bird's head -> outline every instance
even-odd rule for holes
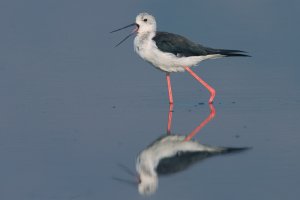
[[[147,13],[139,13],[136,18],[136,22],[128,25],[124,27],[112,31],[109,33],[114,33],[118,31],[122,30],[129,27],[135,26],[135,29],[128,35],[115,46],[116,47],[123,43],[123,42],[136,33],[141,34],[155,32],[156,30],[156,23],[155,18],[151,15]]]
[[[135,22],[138,27],[137,32],[142,34],[148,32],[155,32],[156,30],[156,22],[155,17],[147,13],[141,13],[137,15],[136,20]]]

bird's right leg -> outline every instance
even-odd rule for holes
[[[167,72],[166,75],[167,84],[168,88],[169,102],[171,104],[173,104],[173,99],[172,90],[171,86],[170,73]]]
[[[212,104],[215,96],[216,94],[215,89],[213,88],[207,83],[202,79],[194,72],[188,67],[186,67],[188,66],[184,67],[186,71],[187,71],[198,81],[205,87],[207,88],[211,95],[209,100],[209,104]]]

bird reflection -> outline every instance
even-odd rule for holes
[[[173,105],[170,105],[170,108],[168,118],[167,134],[160,137],[139,153],[136,162],[136,168],[138,175],[138,190],[141,195],[150,195],[156,192],[158,185],[158,176],[163,175],[168,175],[182,171],[186,169],[190,166],[211,156],[243,151],[248,148],[220,147],[205,145],[191,139],[201,130],[201,129],[215,117],[216,112],[214,107],[211,103],[209,106],[210,110],[209,116],[196,127],[191,133],[186,136],[182,135],[175,135],[171,134],[171,129],[173,110]]]

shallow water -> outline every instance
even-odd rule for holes
[[[132,40],[117,48],[112,48],[127,32],[108,35],[109,31],[133,22],[136,14],[142,11],[153,13],[157,19],[159,29],[184,35],[207,46],[249,51],[253,58],[227,58],[202,62],[194,71],[218,90],[215,102],[216,116],[193,138],[204,144],[229,147],[252,147],[252,149],[242,153],[213,157],[194,164],[186,170],[167,176],[159,177],[158,190],[149,198],[158,199],[297,199],[299,192],[300,147],[299,142],[300,81],[297,75],[300,71],[298,58],[299,46],[299,2],[295,1],[220,1],[201,2],[197,1],[180,2],[142,1],[52,1],[46,2],[31,0],[25,2],[3,0],[0,4],[0,95],[0,159],[0,199],[141,199],[136,186],[122,183],[113,178],[135,181],[135,177],[120,168],[120,164],[134,171],[137,155],[158,137],[166,134],[169,111],[165,75],[138,58],[133,51]],[[209,116],[208,92],[186,73],[171,75],[175,103],[172,124],[172,134],[187,135]]]

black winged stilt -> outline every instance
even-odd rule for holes
[[[182,72],[187,71],[198,81],[205,87],[207,88],[210,93],[209,103],[213,103],[214,98],[216,94],[215,89],[198,76],[195,72],[192,71],[190,67],[199,64],[202,60],[224,57],[231,57],[238,56],[249,57],[246,52],[238,50],[218,49],[207,47],[193,42],[182,36],[172,33],[156,31],[156,22],[155,17],[147,13],[141,13],[137,15],[135,23],[133,23],[122,28],[117,29],[111,32],[112,33],[132,26],[136,26],[132,33],[127,36],[115,46],[118,46],[131,36],[137,33],[134,42],[134,48],[138,55],[145,60],[150,63],[156,68],[166,73],[166,77],[169,97],[169,103],[173,104],[173,99],[170,76],[170,73],[175,72]]]

